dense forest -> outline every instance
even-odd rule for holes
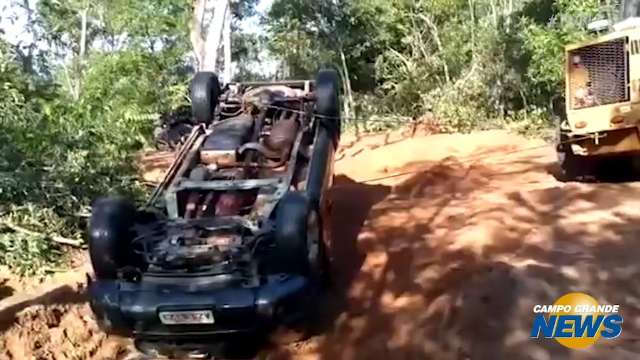
[[[194,50],[194,18],[202,0],[8,0],[0,14],[9,14],[8,8],[20,8],[29,42],[15,41],[16,33],[0,29],[0,238],[0,263],[21,274],[49,271],[61,261],[67,243],[82,243],[90,201],[101,194],[118,193],[141,198],[146,190],[136,175],[134,160],[140,150],[150,147],[153,130],[162,114],[189,104],[188,83],[199,62]],[[521,131],[533,132],[549,126],[551,101],[562,92],[563,45],[587,37],[586,24],[595,19],[618,19],[619,5],[612,0],[276,0],[265,12],[256,12],[257,0],[232,1],[232,45],[236,79],[311,77],[320,66],[336,67],[343,79],[347,125],[360,131],[373,131],[398,126],[405,119],[428,115],[442,131],[450,132],[509,126]],[[260,33],[246,31],[244,19],[259,18]],[[265,56],[277,62],[277,71],[270,73],[260,65]],[[6,24],[16,19],[3,19]]]

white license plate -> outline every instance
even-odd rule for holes
[[[212,311],[208,310],[202,310],[200,311],[168,311],[159,313],[159,317],[162,323],[167,325],[188,324],[214,324],[214,319]]]

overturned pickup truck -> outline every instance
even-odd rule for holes
[[[326,228],[330,205],[325,193],[332,184],[334,155],[340,136],[338,77],[334,71],[320,71],[315,81],[296,81],[273,83],[230,83],[222,90],[214,73],[199,73],[194,77],[191,92],[195,126],[176,153],[176,159],[144,208],[137,209],[128,200],[116,197],[97,199],[93,205],[89,233],[89,252],[95,275],[89,286],[92,308],[102,328],[108,332],[134,337],[138,345],[207,352],[205,345],[231,334],[254,332],[297,323],[312,308],[326,274],[328,232]]]

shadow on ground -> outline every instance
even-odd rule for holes
[[[0,300],[2,300],[2,299],[10,296],[14,294],[14,289],[10,286],[6,284],[8,280],[4,279],[5,280],[0,280]]]
[[[333,200],[331,256],[333,287],[326,302],[316,336],[309,341],[271,351],[268,358],[373,359],[498,360],[523,359],[534,360],[567,359],[636,359],[640,349],[640,265],[637,260],[640,247],[640,183],[611,183],[585,184],[557,181],[548,175],[554,165],[549,156],[523,152],[515,146],[474,152],[473,156],[461,159],[451,156],[436,162],[417,161],[387,171],[406,174],[390,185],[370,185],[339,175],[331,194]],[[572,291],[588,292],[602,303],[620,304],[625,319],[622,336],[615,340],[602,340],[594,347],[578,352],[562,347],[554,339],[529,339],[533,304],[552,304],[559,296]]]
[[[369,185],[358,183],[346,176],[340,175],[335,178],[334,185],[329,195],[333,204],[331,216],[331,242],[328,247],[331,267],[329,288],[324,300],[320,315],[320,319],[313,330],[313,335],[321,334],[330,330],[339,314],[343,312],[348,305],[347,301],[348,291],[354,279],[359,272],[366,254],[358,247],[358,237],[373,206],[383,200],[390,192],[391,187],[380,185]]]
[[[568,178],[558,162],[554,162],[548,165],[547,170],[557,180],[563,182],[603,183],[612,183],[616,184],[640,181],[640,164],[637,156],[629,156],[615,157],[610,157],[593,158],[591,161],[582,161],[582,167],[588,169],[585,174],[581,174],[574,178]]]
[[[68,285],[64,285],[53,289],[41,295],[34,298],[27,298],[23,300],[19,298],[14,301],[10,304],[6,304],[0,308],[0,332],[4,331],[11,326],[17,313],[31,306],[38,305],[44,306],[51,305],[61,305],[80,304],[85,303],[88,299],[87,295],[84,289],[79,290]]]
[[[341,211],[347,214],[359,214],[351,230],[351,218],[336,215],[336,228],[348,230],[344,238],[336,238],[335,256],[345,259],[334,263],[336,273],[345,273],[345,281],[339,283],[346,299],[329,318],[333,323],[326,333],[301,348],[288,348],[277,351],[272,358],[285,359],[308,355],[326,359],[533,359],[635,359],[640,350],[637,341],[640,331],[640,266],[636,259],[640,249],[640,189],[637,184],[578,184],[554,182],[546,172],[551,164],[533,156],[494,162],[463,162],[451,157],[435,163],[415,163],[393,171],[413,171],[414,175],[391,187],[358,184],[347,178],[340,198],[352,197]],[[602,340],[595,346],[577,354],[550,339],[529,339],[533,304],[552,304],[559,296],[572,291],[588,292],[602,303],[620,304],[625,321],[622,336],[616,340]],[[359,215],[373,205],[367,215]]]

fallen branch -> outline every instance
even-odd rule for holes
[[[66,238],[55,234],[49,235],[42,233],[30,230],[15,224],[9,222],[5,220],[0,222],[0,224],[16,232],[25,234],[33,236],[40,236],[44,237],[49,238],[55,242],[61,244],[76,247],[83,247],[83,240],[72,239]]]

